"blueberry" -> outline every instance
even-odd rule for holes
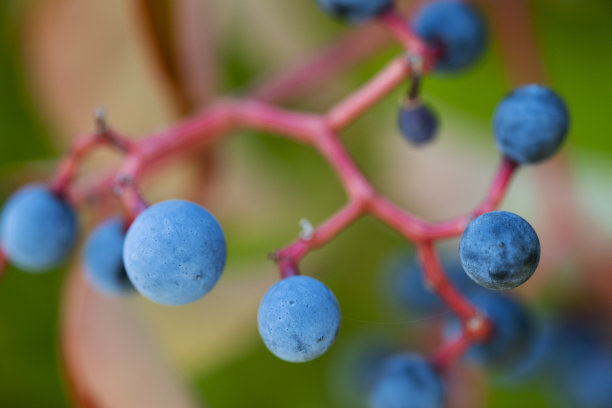
[[[564,101],[554,92],[548,88],[537,84],[532,84],[518,88],[503,99],[497,107],[494,116],[493,123],[497,148],[506,156],[518,163],[536,163],[551,157],[560,147],[564,141],[569,127],[569,113]]]
[[[312,360],[323,354],[334,342],[340,326],[341,315],[338,303],[334,295],[324,284],[313,278],[305,276],[293,276],[280,281],[271,287],[262,299],[258,312],[258,326],[259,332],[267,348],[279,358],[289,362],[303,362]]]
[[[467,357],[472,360],[490,366],[504,369],[513,368],[518,361],[524,358],[530,351],[534,335],[534,326],[530,313],[515,299],[507,295],[486,291],[471,292],[468,298],[482,313],[490,319],[493,325],[493,332],[490,338],[483,342],[473,346],[468,350]],[[459,322],[454,318],[448,321],[446,325],[447,338],[455,336],[460,329]]]
[[[328,372],[329,386],[330,391],[337,401],[339,406],[353,407],[357,408],[365,406],[370,389],[379,376],[381,367],[386,360],[398,351],[398,345],[396,339],[392,339],[388,334],[381,332],[380,328],[358,329],[342,339],[334,349]]]
[[[213,215],[201,206],[187,201],[177,200],[170,200],[153,205],[138,216],[134,221],[127,232],[124,244],[124,264],[131,282],[140,293],[152,301],[167,305],[182,305],[197,300],[209,292],[220,278],[226,259],[226,243],[222,229]]]
[[[48,187],[41,185],[30,185],[19,190],[9,199],[5,206],[2,214],[1,231],[2,247],[9,260],[25,271],[32,272],[41,272],[52,268],[60,264],[68,256],[74,245],[77,233],[77,217],[75,211],[67,201],[50,191]]]
[[[434,370],[430,363],[421,356],[413,353],[403,353],[390,357],[381,368],[380,375],[371,390],[369,400],[371,408],[438,408],[442,406],[443,400],[443,385],[438,375]]]
[[[467,274],[476,282],[482,286],[492,289],[502,290],[515,288],[530,278],[536,269],[540,256],[540,244],[537,235],[529,223],[519,216],[510,212],[500,211],[493,211],[482,215],[471,221],[464,231],[460,239],[459,250],[462,265]]]
[[[441,48],[441,57],[437,64],[436,69],[445,72],[453,72],[467,67],[475,62],[481,55],[484,49],[486,40],[486,30],[485,25],[479,13],[471,6],[465,2],[441,0],[428,3],[417,13],[413,23],[417,34],[430,44]]]
[[[366,21],[374,18],[382,14],[393,6],[393,0],[317,0],[320,7],[326,11],[329,14],[334,17],[346,20],[356,23]]]
[[[105,294],[112,295],[121,295],[135,290],[127,275],[123,262],[123,246],[125,237],[123,220],[118,217],[108,219],[98,226],[91,234],[85,244],[83,258],[85,273],[91,284],[99,291]]]
[[[436,134],[438,126],[438,122],[436,117],[429,107],[418,102],[408,102],[401,106],[398,113],[398,124],[402,134],[407,141],[415,145],[422,145],[432,141]]]

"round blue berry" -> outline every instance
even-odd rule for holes
[[[486,30],[485,25],[479,13],[471,6],[465,2],[444,0],[427,3],[417,14],[414,20],[414,27],[418,35],[431,45],[441,47],[441,57],[436,66],[439,71],[452,72],[465,68],[475,62],[483,52],[486,40]]]
[[[536,233],[528,222],[516,214],[503,211],[493,211],[482,215],[471,221],[464,231],[461,237],[459,247],[460,258],[465,272],[476,282],[482,286],[492,289],[502,290],[515,288],[530,278],[536,269],[540,258],[540,244]]]
[[[438,375],[434,370],[430,363],[421,356],[413,353],[405,353],[391,356],[384,364],[381,370],[380,375],[371,390],[369,400],[371,408],[438,408],[442,406],[443,400],[443,385]]]
[[[338,303],[332,292],[321,282],[313,278],[305,276],[293,276],[280,281],[271,287],[262,299],[258,312],[258,326],[259,332],[267,348],[279,358],[289,362],[303,362],[312,360],[323,354],[334,342],[340,326],[341,317]]]
[[[356,23],[366,21],[374,18],[382,14],[393,6],[393,0],[317,0],[321,8],[334,17],[350,21]]]
[[[564,101],[554,92],[548,88],[537,84],[532,84],[518,88],[503,99],[497,107],[494,116],[493,122],[496,144],[501,153],[518,163],[526,164],[540,162],[552,156],[560,147],[564,141],[569,127],[569,113]]]
[[[128,230],[124,244],[124,263],[128,276],[135,287],[142,295],[155,302],[167,305],[182,305],[199,299],[211,290],[221,276],[226,260],[226,241],[220,225],[210,212],[198,205],[187,201],[177,200],[170,200],[153,205],[138,216]]]
[[[41,185],[30,185],[19,190],[9,199],[5,206],[2,214],[1,231],[2,247],[9,260],[23,270],[30,272],[41,272],[52,268],[58,265],[68,256],[74,245],[77,233],[77,217],[73,208],[67,201],[50,191],[48,187]]]
[[[523,359],[529,354],[534,334],[533,322],[529,313],[518,301],[509,296],[487,291],[477,291],[469,294],[469,300],[493,323],[493,331],[491,337],[485,341],[470,347],[467,356],[474,361],[505,369],[513,368],[517,362]],[[455,336],[460,329],[460,323],[454,318],[447,322],[446,333],[449,338]]]
[[[124,223],[122,219],[118,217],[114,217],[105,221],[97,227],[91,234],[85,244],[83,258],[85,274],[94,288],[105,294],[112,295],[121,295],[135,290],[127,275],[123,262],[123,248],[125,236],[124,229]]]
[[[438,126],[438,122],[436,117],[429,107],[420,103],[406,103],[400,107],[398,115],[398,124],[402,134],[407,141],[415,145],[422,145],[432,141],[436,134]]]

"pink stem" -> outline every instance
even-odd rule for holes
[[[472,338],[463,330],[459,335],[459,336],[442,345],[431,358],[431,362],[438,372],[442,372],[446,371],[450,365],[460,358],[471,345],[473,342]]]
[[[0,247],[0,279],[2,278],[6,269],[8,264],[8,260],[3,250]]]
[[[299,262],[308,252],[329,242],[358,218],[364,214],[364,207],[362,203],[356,200],[352,200],[340,210],[319,227],[314,230],[310,236],[300,238],[289,246],[276,252],[273,257],[279,264],[282,278],[297,274],[297,266]]]
[[[478,311],[457,291],[447,278],[431,241],[417,242],[417,252],[422,265],[424,276],[424,281],[428,288],[437,293],[440,297],[463,322],[468,321],[475,316],[478,315]]]
[[[369,82],[337,105],[327,114],[326,120],[329,126],[333,130],[337,130],[345,127],[371,107],[373,105],[395,88],[403,81],[412,74],[409,62],[406,58],[401,57],[395,59],[388,65]]]
[[[503,157],[502,162],[494,178],[482,203],[470,214],[447,221],[432,225],[428,230],[427,239],[440,239],[449,238],[461,235],[463,231],[471,220],[487,212],[492,211],[499,207],[507,191],[512,178],[518,168],[518,164],[506,157]]]
[[[442,53],[440,47],[433,47],[429,45],[415,33],[406,18],[399,14],[394,10],[391,11],[382,16],[382,20],[390,32],[401,45],[410,52],[411,56],[416,56],[421,58],[421,68],[424,73],[434,70],[436,61],[441,57]]]

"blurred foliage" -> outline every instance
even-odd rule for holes
[[[553,85],[568,101],[572,114],[571,146],[612,153],[610,102],[612,83],[609,78],[612,67],[612,3],[608,0],[538,0],[531,3],[538,39]],[[0,286],[0,407],[46,407],[65,406],[57,347],[57,329],[60,291],[63,275],[59,270],[38,277],[9,269]],[[340,407],[339,402],[331,402],[330,382],[325,373],[333,363],[336,350],[309,364],[286,364],[275,358],[258,342],[246,353],[216,372],[197,375],[192,379],[193,386],[201,391],[204,400],[214,408],[251,406],[284,407]],[[378,269],[387,255],[404,244],[399,236],[372,219],[365,219],[328,246],[305,260],[304,270],[310,272],[311,265],[334,273],[324,274],[324,280],[336,294],[342,306],[344,318],[340,341],[352,332],[366,328],[386,333],[399,333],[408,322],[390,319],[376,290]],[[6,197],[11,164],[55,156],[48,134],[32,104],[28,89],[27,78],[23,77],[19,37],[19,8],[16,1],[2,1],[0,6],[0,175],[4,178],[0,184],[0,193]],[[293,188],[296,194],[316,194],[319,201],[309,214],[323,217],[342,200],[342,193],[330,170],[314,152],[283,140],[251,132],[242,145],[282,184]],[[485,58],[476,68],[458,76],[426,79],[425,96],[487,123],[496,104],[508,89],[497,44],[493,43]],[[261,67],[241,54],[240,38],[225,38],[219,51],[219,64],[223,69],[225,89],[242,88],[261,71]],[[489,392],[489,407],[546,406],[539,390],[532,387],[510,389],[498,387]],[[351,129],[357,136],[349,141],[349,150],[357,155],[361,165],[368,169],[368,143],[377,123],[368,115],[362,128]],[[349,75],[346,80],[356,86],[372,75],[397,49],[385,50]],[[387,99],[379,110],[390,109],[385,117],[394,118],[396,95]],[[253,248],[242,242],[233,249],[251,255]],[[335,33],[344,30],[337,25],[324,23],[320,26]],[[264,242],[256,242],[256,247],[274,247]],[[307,17],[320,20],[326,18],[320,14]]]

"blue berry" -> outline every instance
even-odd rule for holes
[[[414,103],[407,102],[400,107],[398,115],[398,124],[402,134],[407,141],[415,145],[423,145],[433,140],[436,134],[438,126],[438,122],[436,117],[429,107],[418,102]]]
[[[67,201],[51,192],[48,187],[41,185],[30,185],[19,190],[9,199],[5,206],[2,214],[1,231],[2,247],[10,261],[27,272],[41,272],[52,268],[58,265],[68,256],[74,245],[77,233],[77,217],[73,208]]]
[[[524,358],[530,351],[534,334],[534,327],[530,314],[518,301],[509,296],[487,291],[478,291],[470,294],[469,299],[482,313],[490,319],[493,324],[493,332],[491,337],[487,340],[470,348],[467,355],[472,360],[489,365],[506,369],[514,367],[516,362]],[[459,322],[454,318],[447,322],[446,331],[448,337],[454,336],[460,329]]]
[[[518,163],[537,163],[550,157],[558,150],[564,141],[569,127],[569,113],[564,101],[554,92],[548,88],[537,84],[532,84],[518,88],[503,99],[497,107],[494,116],[493,123],[497,148],[506,156]]]
[[[459,246],[460,257],[464,270],[473,280],[482,286],[492,289],[502,290],[515,288],[530,278],[536,269],[540,258],[540,244],[537,235],[529,223],[519,216],[515,214],[503,211],[493,211],[482,215],[471,221],[462,234]]]
[[[414,27],[418,35],[431,45],[440,47],[442,54],[436,68],[444,72],[453,72],[467,67],[475,62],[483,52],[486,40],[486,30],[485,25],[479,13],[471,6],[463,2],[442,0],[426,4],[417,14],[414,21]]]
[[[351,22],[363,22],[374,18],[382,14],[393,6],[393,0],[317,0],[319,5],[323,9],[329,14],[334,17],[350,21]]]
[[[607,408],[612,407],[612,356],[610,351],[597,349],[588,352],[581,361],[576,361],[577,364],[570,368],[568,382],[564,384],[565,393],[569,395],[569,406],[585,408]]]
[[[369,400],[371,408],[438,408],[442,406],[443,400],[443,385],[438,375],[434,370],[430,363],[421,356],[413,353],[403,353],[391,357],[386,361],[381,369],[380,375],[371,391]]]
[[[85,271],[87,277],[94,287],[101,292],[110,295],[121,295],[135,290],[127,275],[123,262],[123,246],[125,237],[123,220],[118,217],[114,217],[105,221],[94,230],[89,237],[85,245],[83,258]]]
[[[210,212],[198,205],[187,201],[177,200],[170,200],[153,205],[138,216],[134,221],[127,232],[124,244],[124,263],[128,276],[135,287],[142,295],[155,302],[167,305],[183,305],[199,299],[209,292],[220,278],[226,259],[226,244],[224,234],[219,224]]]
[[[262,299],[258,312],[258,326],[259,332],[267,348],[275,355],[281,359],[291,362],[303,362],[312,360],[323,354],[334,342],[340,326],[341,315],[338,303],[334,295],[324,284],[313,278],[305,276],[293,276],[280,281],[271,287]]]
[[[350,333],[348,338],[346,337],[336,346],[328,372],[330,390],[340,406],[353,407],[362,407],[367,399],[372,386],[379,376],[380,369],[385,361],[398,351],[398,342],[387,334],[381,332],[380,328],[373,329],[367,328]]]

